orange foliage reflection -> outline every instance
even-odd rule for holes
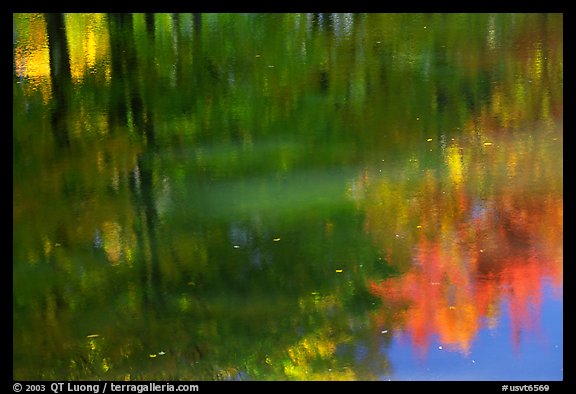
[[[378,326],[405,331],[423,356],[434,337],[448,349],[468,353],[479,330],[484,326],[495,327],[498,323],[502,305],[508,304],[514,344],[518,347],[522,330],[537,330],[544,284],[548,279],[559,293],[562,287],[562,256],[563,218],[561,137],[556,131],[538,131],[531,135],[487,133],[483,138],[491,140],[490,144],[453,141],[453,145],[444,149],[445,171],[433,172],[429,170],[420,181],[372,179],[366,194],[366,230],[381,248],[386,257],[404,273],[400,276],[369,282],[369,292],[382,298],[385,306],[374,316]]]

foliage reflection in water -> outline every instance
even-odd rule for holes
[[[562,15],[522,14],[14,14],[13,165],[13,373],[14,379],[207,380],[463,380],[562,380],[563,95]]]

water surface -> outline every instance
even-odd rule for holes
[[[563,15],[527,14],[13,14],[13,377],[17,380],[563,380]]]

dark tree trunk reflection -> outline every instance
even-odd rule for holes
[[[141,137],[146,149],[138,155],[136,171],[138,175],[130,184],[135,204],[142,220],[137,221],[136,232],[141,250],[150,250],[149,258],[143,258],[144,266],[141,272],[144,290],[142,295],[145,303],[155,309],[162,310],[158,306],[162,304],[160,287],[161,283],[156,232],[157,216],[154,201],[153,166],[156,147],[153,120],[153,115],[142,96],[137,71],[140,67],[135,51],[132,14],[109,14],[112,70],[112,93],[109,112],[110,129],[117,127],[126,127],[131,120],[132,126]],[[153,40],[154,17],[146,16],[146,25],[149,39]]]
[[[52,84],[53,104],[51,115],[51,120],[52,132],[59,148],[70,147],[69,133],[66,124],[65,115],[71,82],[71,76],[69,55],[64,15],[60,13],[49,13],[44,15],[47,26],[49,51],[50,57],[50,75]]]

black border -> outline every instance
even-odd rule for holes
[[[118,2],[113,5],[100,1],[82,1],[66,4],[61,2],[23,3],[10,3],[10,12],[6,14],[6,29],[12,26],[12,14],[23,12],[136,12],[220,12],[235,13],[256,12],[260,13],[325,12],[369,12],[373,13],[388,12],[494,12],[498,13],[543,12],[561,13],[566,17],[572,14],[564,12],[571,2],[547,1],[515,2],[481,2],[469,3],[429,1],[425,3],[413,2],[390,3],[376,0],[352,1],[303,1],[295,0],[280,4],[276,2],[224,2],[202,0],[186,2],[181,0],[173,3],[164,0],[153,2]],[[372,389],[400,391],[404,389],[441,390],[463,390],[470,388],[488,393],[495,392],[502,393],[504,385],[524,387],[524,391],[536,393],[533,387],[537,385],[549,387],[548,393],[558,393],[576,389],[576,378],[574,374],[574,359],[573,352],[576,348],[574,337],[576,330],[573,324],[572,313],[576,310],[573,303],[574,291],[571,286],[563,286],[564,322],[564,349],[572,350],[567,354],[564,350],[563,381],[392,381],[388,382],[356,381],[321,382],[311,381],[187,381],[183,382],[167,381],[175,386],[185,384],[197,384],[200,392],[220,390],[261,390],[267,392],[276,388],[298,390],[311,390]],[[41,385],[45,387],[44,393],[51,393],[50,384],[58,381],[17,381],[13,379],[12,372],[6,369],[11,392],[16,392],[13,388],[16,383],[24,385]],[[575,278],[571,259],[565,257],[564,261],[568,260],[568,264],[564,263],[564,278]],[[151,381],[119,382],[107,381],[117,383],[147,384]],[[563,189],[569,200],[571,182],[565,183],[570,187]],[[564,225],[564,240],[571,231]],[[91,381],[79,381],[74,383],[96,384]],[[104,382],[98,382],[101,394]],[[573,53],[570,47],[567,54]],[[5,37],[12,37],[7,32]],[[155,381],[159,384],[167,382]],[[108,388],[106,393],[112,392]],[[531,390],[526,386],[532,386]]]

